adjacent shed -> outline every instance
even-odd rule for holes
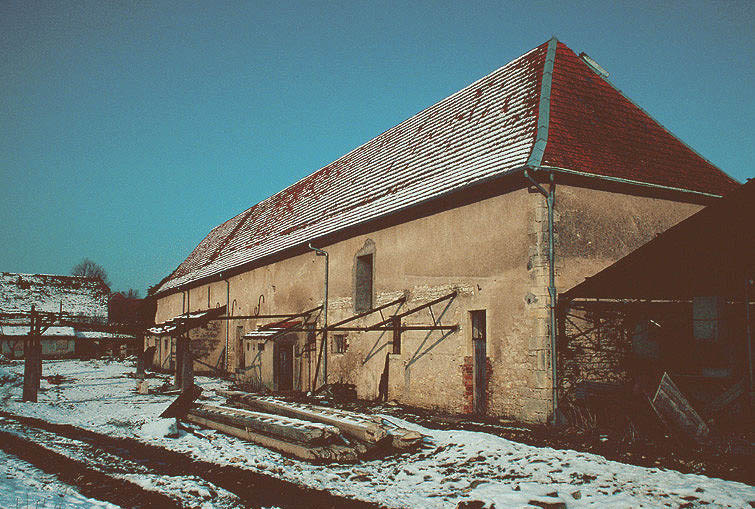
[[[561,321],[560,384],[564,399],[581,398],[584,387],[593,384],[610,384],[628,386],[652,396],[663,374],[668,373],[703,413],[718,411],[749,394],[749,406],[754,402],[752,340],[755,267],[755,181],[751,180],[715,203],[691,216],[562,294],[559,299]]]

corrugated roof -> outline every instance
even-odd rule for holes
[[[547,134],[543,164],[718,194],[734,187],[737,183],[685,146],[596,74],[565,45],[547,42],[449,97],[428,108],[284,190],[214,228],[180,266],[161,284],[157,294],[245,265],[324,236],[394,213],[481,181],[523,168],[532,153],[540,121],[540,135]],[[541,99],[544,67],[548,50],[557,52],[552,77],[545,75],[551,95]],[[538,116],[541,103],[550,113],[550,120]]]
[[[33,303],[37,311],[50,312],[58,312],[62,309],[66,314],[104,320],[108,319],[108,303],[109,289],[100,280],[76,276],[36,274],[23,274],[0,272],[0,313],[8,313],[29,312]]]
[[[150,334],[160,336],[170,334],[177,336],[193,328],[199,327],[216,318],[225,312],[226,306],[224,305],[220,307],[186,313],[181,314],[166,321],[156,325],[146,330]]]

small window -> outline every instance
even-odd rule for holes
[[[260,342],[259,344],[258,342],[258,349],[259,351],[263,351],[264,349],[264,343]]]
[[[365,254],[367,255],[357,256],[356,260],[355,275],[355,308],[358,313],[372,309],[373,279],[373,254]]]
[[[333,336],[333,346],[332,351],[336,354],[341,354],[345,353],[348,348],[348,344],[347,335],[343,334],[338,334]]]
[[[168,341],[169,341],[167,337],[165,340],[164,338],[164,349],[168,350]]]
[[[246,350],[249,351],[250,351],[250,343],[247,343],[246,346]]]

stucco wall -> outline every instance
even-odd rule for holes
[[[406,404],[457,412],[469,411],[468,363],[473,354],[469,310],[487,310],[488,413],[533,421],[545,421],[550,410],[551,390],[548,324],[547,261],[547,224],[543,197],[523,189],[324,246],[330,256],[329,320],[330,324],[354,314],[353,293],[355,256],[374,243],[374,305],[379,305],[406,294],[403,311],[453,291],[459,293],[444,312],[442,324],[459,324],[460,330],[436,344],[442,332],[404,332],[401,354],[389,354],[389,397]],[[557,285],[561,292],[697,210],[700,206],[571,187],[557,187]],[[227,303],[233,316],[254,314],[261,301],[260,313],[297,313],[320,305],[323,294],[324,259],[308,253],[267,265],[221,281],[158,299],[156,322],[168,320],[189,308],[193,311]],[[361,398],[375,398],[392,338],[390,332],[349,333],[346,353],[329,355],[329,381],[352,382]],[[263,384],[273,389],[273,345],[268,343],[261,352],[254,341],[245,352],[244,365],[256,364],[242,375],[251,380],[260,375]],[[300,356],[294,364],[296,389],[309,390],[317,356]],[[238,364],[236,326],[247,332],[267,321],[237,320],[229,328],[229,365],[232,371]],[[218,323],[215,347],[207,350],[213,365],[225,346],[225,322]],[[405,320],[405,324],[431,323],[432,317],[427,309]],[[369,325],[379,320],[372,316],[349,325]],[[304,350],[306,334],[298,334],[297,352]],[[446,307],[445,302],[432,307],[436,318]]]

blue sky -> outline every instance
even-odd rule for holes
[[[4,0],[0,5],[0,231],[0,272],[66,273],[85,256],[106,267],[115,290],[135,288],[143,292],[175,268],[211,228],[555,35],[577,52],[585,51],[611,73],[610,80],[675,134],[736,179],[752,178],[755,78],[753,74],[755,2],[537,2],[43,2]]]

